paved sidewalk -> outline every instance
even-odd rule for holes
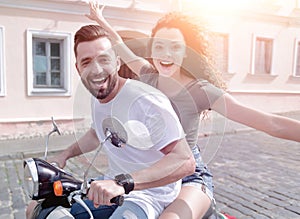
[[[267,135],[236,124],[229,124],[225,121],[227,127],[218,126],[222,132],[207,130],[199,142],[201,146],[203,156],[214,175],[215,193],[215,197],[217,201],[217,208],[221,211],[229,213],[240,219],[256,218],[254,219],[267,218],[276,218],[293,219],[300,218],[300,143],[274,138]],[[23,169],[22,164],[24,158],[32,156],[43,156],[43,150],[44,138],[39,138],[35,139],[27,139],[11,141],[1,141],[0,146],[1,150],[0,155],[0,219],[21,219],[25,218],[25,211],[26,205],[29,201],[25,195],[23,189]],[[84,171],[88,164],[87,160],[91,160],[91,154],[69,160],[67,165],[66,170],[73,173],[77,177],[82,178]],[[71,142],[76,138],[73,136],[58,136],[51,139],[49,149],[52,154],[66,147]],[[95,163],[99,165],[92,169],[89,175],[97,175],[99,171],[104,171],[100,161],[104,156],[100,156]],[[292,114],[289,116],[300,119],[299,114]],[[55,145],[61,145],[59,148]]]
[[[256,132],[248,132],[250,133],[234,134],[224,136],[222,143],[215,157],[210,163],[209,167],[214,175],[215,193],[215,197],[217,201],[217,208],[222,211],[229,213],[237,218],[244,219],[253,218],[258,219],[262,218],[291,219],[300,219],[300,143],[273,138],[262,133]]]

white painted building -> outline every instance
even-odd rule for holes
[[[83,15],[89,12],[88,6],[84,1],[76,0],[0,0],[0,139],[36,136],[45,134],[49,129],[49,121],[52,115],[57,120],[63,132],[71,132],[88,127],[89,99],[81,85],[75,66],[75,60],[73,52],[73,35],[84,24],[93,23]],[[300,109],[300,35],[299,5],[297,0],[273,1],[252,1],[264,5],[239,8],[234,7],[220,12],[217,8],[218,4],[223,4],[221,0],[211,0],[215,5],[208,5],[202,0],[104,0],[106,7],[103,14],[124,38],[137,38],[146,37],[157,20],[164,13],[174,10],[181,10],[206,16],[211,23],[210,29],[220,34],[217,43],[219,51],[219,63],[224,75],[228,80],[229,90],[235,96],[246,104],[271,112],[278,112],[295,111]]]
[[[73,52],[73,37],[76,31],[84,24],[93,23],[83,15],[89,12],[88,6],[84,1],[74,0],[0,0],[0,131],[0,139],[42,135],[51,128],[49,121],[52,115],[57,120],[64,132],[73,132],[73,118],[80,129],[87,126],[86,118],[88,114],[88,101],[84,102],[78,88],[80,84],[75,65],[75,58]],[[107,18],[120,32],[123,36],[134,37],[147,36],[152,27],[160,16],[178,5],[175,1],[166,1],[162,4],[160,0],[148,1],[142,0],[138,1],[128,0],[108,0],[103,2],[107,5],[104,14]]]
[[[216,55],[219,59],[219,69],[222,70],[224,77],[228,79],[228,87],[230,92],[238,99],[247,105],[269,112],[279,112],[300,111],[300,7],[300,0],[242,0],[238,1],[232,0],[213,0],[209,1],[199,0],[196,6],[193,0],[183,0],[183,10],[192,14],[196,17],[200,15],[205,18],[208,23],[208,27],[219,36],[215,42],[217,49]]]

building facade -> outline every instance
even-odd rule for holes
[[[75,60],[73,52],[73,41],[74,33],[84,24],[94,23],[84,16],[89,10],[87,2],[78,0],[0,0],[0,139],[27,137],[46,134],[49,129],[51,116],[58,122],[64,132],[72,132],[86,128],[89,124],[89,96],[82,87],[75,66]],[[300,110],[300,26],[298,1],[293,0],[283,1],[272,1],[277,4],[271,4],[267,0],[265,5],[245,8],[233,11],[229,10],[222,13],[211,6],[205,6],[205,1],[197,0],[107,0],[102,2],[107,5],[104,11],[104,15],[124,39],[141,38],[140,45],[133,44],[135,51],[144,54],[145,50],[139,51],[154,24],[161,15],[173,10],[180,10],[194,14],[196,18],[200,11],[210,22],[210,29],[217,33],[216,46],[217,63],[228,83],[229,92],[246,104],[270,112],[282,112]]]
[[[81,129],[89,125],[86,118],[89,113],[89,100],[81,86],[80,79],[75,68],[75,58],[73,52],[73,37],[76,31],[84,24],[94,23],[83,15],[89,12],[88,4],[84,1],[68,0],[0,0],[0,7],[0,127],[0,139],[27,137],[45,134],[51,127],[49,123],[52,115],[59,124],[64,132],[74,132],[74,124]],[[112,25],[119,30],[123,37],[136,38],[147,36],[153,25],[160,16],[170,10],[176,9],[177,5],[176,1],[167,1],[161,5],[161,1],[108,0],[103,2],[106,6],[104,14]]]
[[[247,105],[269,112],[278,113],[282,112],[297,111],[300,109],[300,70],[299,66],[300,62],[300,15],[300,5],[298,0],[287,0],[283,1],[279,0],[247,0],[235,1],[231,0],[223,1],[215,0],[209,1],[199,0],[197,4],[192,5],[193,0],[184,0],[185,4],[182,4],[183,10],[194,15],[196,20],[200,15],[212,32],[216,33],[214,44],[216,45],[215,54],[217,64],[227,82],[229,92],[239,100]]]

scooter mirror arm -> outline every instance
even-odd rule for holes
[[[99,153],[102,148],[103,144],[109,139],[112,137],[112,133],[108,130],[107,130],[105,139],[104,140],[100,142],[100,147],[99,145],[98,149],[89,165],[84,174],[84,178],[83,189],[86,190],[88,189],[88,184],[87,179],[88,173],[90,169],[90,168],[94,162]]]
[[[44,160],[47,160],[48,146],[50,135],[56,132],[60,135],[61,135],[61,134],[58,128],[56,123],[55,122],[53,117],[51,117],[52,122],[53,126],[53,128],[51,132],[49,132],[46,138],[46,144],[45,149]]]

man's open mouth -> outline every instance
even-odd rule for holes
[[[93,83],[98,84],[102,84],[106,82],[108,78],[108,76],[106,77],[96,78],[92,80]]]
[[[162,65],[164,67],[170,67],[175,63],[168,61],[160,61],[160,65]]]

